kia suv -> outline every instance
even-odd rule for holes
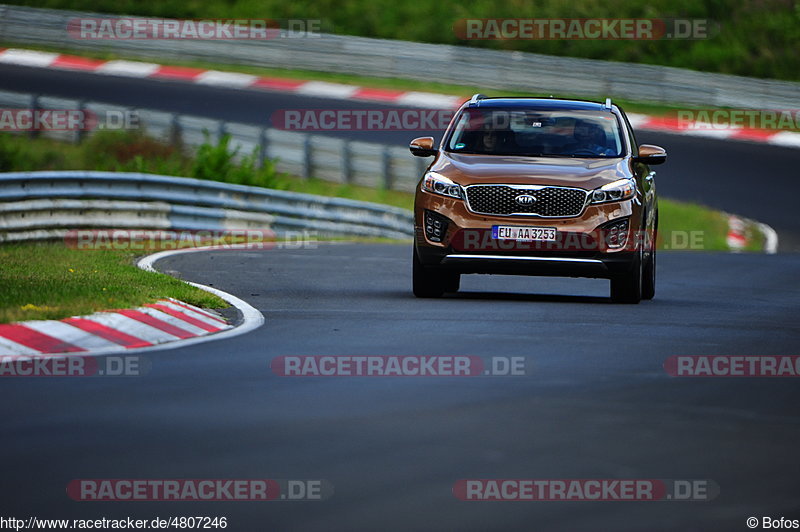
[[[655,181],[650,166],[666,162],[666,151],[659,146],[637,144],[630,124],[623,110],[608,99],[604,103],[548,98],[492,98],[476,95],[459,107],[438,146],[432,136],[413,139],[409,148],[415,156],[434,158],[418,185],[415,200],[415,240],[413,254],[413,293],[418,297],[439,297],[448,292],[458,292],[461,274],[498,274],[609,278],[611,300],[630,304],[654,297],[656,273],[656,236],[658,228],[658,210]]]

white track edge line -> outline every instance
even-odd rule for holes
[[[231,294],[212,287],[188,281],[182,281],[190,285],[213,294],[219,297],[239,310],[242,315],[242,323],[232,328],[218,332],[192,338],[170,342],[158,345],[126,350],[125,353],[171,349],[211,341],[238,336],[254,330],[264,324],[265,319],[262,313],[245,301]],[[159,273],[153,266],[156,262],[164,258],[185,253],[191,253],[210,250],[207,248],[200,247],[175,250],[166,250],[143,257],[137,261],[136,265],[143,270]],[[97,354],[92,351],[92,355]]]
[[[95,350],[72,353],[59,353],[32,355],[22,355],[33,357],[45,355],[49,357],[63,357],[80,356],[85,357],[113,355],[118,356],[124,356],[128,354],[168,350],[238,336],[259,328],[265,321],[263,314],[251,305],[236,296],[212,287],[188,281],[182,281],[192,286],[216,295],[236,308],[242,313],[243,321],[238,326],[218,332],[185,339],[178,339],[150,346],[120,350],[116,349],[109,349]],[[136,266],[143,270],[159,273],[152,265],[159,260],[173,255],[211,250],[201,247],[175,250],[167,250],[143,257],[137,261]]]
[[[778,243],[779,241],[777,232],[769,225],[758,221],[757,225],[765,239],[764,248],[764,252],[768,254],[776,254],[778,249]]]

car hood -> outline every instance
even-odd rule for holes
[[[481,183],[537,184],[544,185],[571,186],[587,189],[593,189],[613,181],[632,176],[628,159],[623,157],[608,159],[542,157],[496,156],[442,153],[430,170],[441,174],[464,186]]]

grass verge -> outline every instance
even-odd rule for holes
[[[121,251],[78,250],[69,248],[62,243],[22,243],[0,245],[0,295],[0,323],[39,319],[59,319],[70,316],[89,314],[101,310],[137,307],[169,296],[191,304],[206,308],[223,308],[229,305],[216,296],[166,275],[143,271],[134,265],[134,253]]]
[[[659,198],[659,249],[672,250],[730,251],[727,241],[728,225],[728,217],[726,213],[696,204]],[[745,232],[747,239],[747,243],[743,251],[752,252],[762,252],[764,247],[764,237],[753,222],[745,221]]]
[[[331,182],[315,178],[302,179],[276,171],[273,163],[257,169],[253,160],[247,156],[241,164],[232,163],[226,142],[213,146],[208,145],[194,157],[180,147],[172,146],[135,131],[123,132],[98,132],[78,145],[41,137],[35,139],[8,133],[0,133],[0,172],[51,170],[88,170],[149,173],[206,179],[298,192],[353,199],[408,208],[413,196],[397,191]]]

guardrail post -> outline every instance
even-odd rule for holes
[[[174,146],[179,146],[182,142],[182,134],[180,122],[180,117],[178,113],[173,113],[170,120],[169,139],[170,143]]]
[[[351,183],[352,179],[352,171],[351,156],[350,141],[344,140],[342,145],[341,154],[341,165],[342,179],[344,183]]]
[[[6,17],[7,7],[3,6],[0,6],[0,40],[4,41],[5,39]]]
[[[39,95],[31,95],[31,99],[30,108],[33,114],[39,109]],[[39,131],[32,127],[29,133],[30,138],[37,138],[39,135]]]
[[[305,135],[303,142],[303,178],[310,178],[313,173],[313,162],[312,155],[313,157],[312,148],[311,135]]]
[[[382,184],[384,189],[389,190],[392,188],[392,175],[391,168],[392,170],[391,152],[388,146],[384,146],[382,150]]]
[[[82,127],[75,132],[73,137],[74,143],[79,144],[82,142],[87,134],[87,130],[88,124],[86,106],[86,101],[80,100],[77,106],[79,111],[82,113],[83,121]],[[95,125],[98,127],[100,126],[99,122]],[[99,117],[95,117],[99,119]]]
[[[268,157],[268,143],[269,141],[266,127],[262,127],[259,133],[258,156],[258,165],[263,168],[265,162]]]

